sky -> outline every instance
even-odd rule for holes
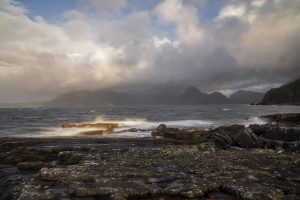
[[[179,91],[188,86],[195,86],[205,92],[222,91],[225,95],[241,89],[263,92],[300,76],[300,0],[109,0],[0,0],[0,102],[22,102],[47,100],[69,91],[103,89],[127,92],[170,90]]]

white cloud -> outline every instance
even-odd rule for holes
[[[41,17],[29,18],[26,8],[22,5],[14,1],[2,0],[0,4],[0,82],[0,101],[27,101],[39,98],[46,99],[67,91],[73,90],[107,88],[116,88],[123,89],[161,84],[168,85],[196,85],[207,91],[220,90],[228,92],[240,88],[265,89],[299,74],[300,24],[299,4],[294,0],[288,2],[271,0],[262,1],[231,1],[220,10],[218,19],[207,22],[201,22],[198,4],[180,0],[165,0],[156,5],[154,10],[135,10],[120,17],[120,12],[126,5],[122,3],[108,8],[116,11],[117,18],[94,17],[82,10],[76,9],[65,13],[61,21],[51,24]],[[175,26],[175,32],[170,28],[170,24]]]
[[[177,27],[178,37],[179,35],[180,40],[189,44],[194,44],[200,41],[201,41],[202,37],[203,37],[203,33],[199,26],[198,16],[198,12],[196,8],[189,5],[184,5],[182,1],[180,0],[166,0],[156,6],[155,12],[161,20],[165,23],[172,23],[176,25]]]
[[[220,11],[220,12],[219,16],[216,18],[221,19],[233,17],[240,18],[244,17],[244,16],[246,13],[246,9],[245,5],[229,5],[225,7]]]

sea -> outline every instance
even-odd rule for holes
[[[300,113],[300,106],[284,106],[272,105],[268,106],[258,105],[190,105],[166,106],[158,105],[156,106],[114,106],[94,108],[0,108],[0,137],[69,137],[80,136],[81,132],[85,131],[96,130],[92,128],[62,128],[60,124],[71,123],[87,123],[110,122],[119,124],[119,128],[115,129],[113,134],[105,134],[96,137],[151,137],[151,131],[160,124],[165,124],[169,127],[180,128],[199,128],[208,129],[224,125],[239,124],[243,124],[247,126],[250,124],[262,124],[267,122],[258,116],[271,114],[284,113]],[[125,131],[131,128],[137,128],[138,132],[133,132]]]

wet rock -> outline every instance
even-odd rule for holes
[[[285,127],[281,128],[280,127],[276,128],[273,128],[267,129],[265,133],[263,135],[264,138],[268,139],[284,141],[299,141],[300,139],[300,128],[291,128]]]
[[[78,164],[81,160],[82,159],[82,155],[74,153],[74,152],[69,151],[65,151],[63,152],[59,152],[58,155],[59,164],[69,165]]]
[[[240,131],[246,128],[245,127],[244,125],[233,124],[235,125],[226,126],[222,126],[211,130],[210,132],[213,133],[218,133],[225,134],[231,137],[236,134]]]
[[[241,130],[236,134],[232,136],[233,141],[240,147],[247,148],[256,148],[260,146],[259,140],[258,138],[253,132],[250,128],[246,128],[242,130]]]
[[[213,192],[209,194],[208,193],[208,198],[211,200],[234,200],[236,199],[235,196],[230,195],[222,192]]]
[[[249,127],[254,133],[258,136],[264,135],[266,132],[270,127],[270,125],[264,125],[254,124],[250,124]]]
[[[283,113],[281,114],[277,114],[261,116],[259,117],[272,121],[270,122],[284,123],[292,125],[300,125],[300,113]]]
[[[211,139],[220,147],[224,149],[225,149],[229,148],[232,144],[232,140],[231,137],[230,137],[226,134],[216,133],[212,133],[210,136]]]
[[[154,200],[159,199],[172,200],[217,198],[224,199],[233,197],[237,199],[299,199],[300,178],[300,159],[299,154],[286,151],[281,152],[276,150],[249,148],[230,148],[223,150],[218,149],[214,141],[210,140],[192,145],[186,142],[179,142],[174,140],[154,139],[150,138],[134,139],[81,138],[55,139],[37,139],[31,138],[27,144],[16,142],[26,140],[17,138],[15,145],[5,148],[0,148],[0,154],[12,153],[25,158],[25,154],[35,154],[44,157],[54,154],[53,162],[59,162],[54,165],[41,168],[39,172],[35,171],[21,171],[17,169],[17,164],[5,164],[0,159],[0,199],[47,199],[51,200],[62,199],[131,199],[143,199]],[[78,163],[69,165],[61,165],[65,162],[69,163],[76,154],[83,157]],[[288,143],[299,141],[279,141],[283,147]],[[48,149],[46,153],[40,149]],[[60,153],[53,154],[60,149]],[[275,140],[271,140],[273,146]]]
[[[163,133],[163,137],[177,140],[181,140],[182,139],[182,135],[184,131],[181,130],[176,128],[166,128],[162,130]]]
[[[206,140],[206,131],[200,129],[195,131],[187,129],[168,128],[166,125],[162,124],[155,128],[157,129],[150,134],[153,136],[161,136],[161,137],[173,139],[178,140],[183,140],[193,142],[202,142]]]
[[[92,130],[94,131],[90,131],[80,132],[80,135],[90,136],[101,135],[104,133],[104,130]]]
[[[156,129],[157,132],[161,132],[168,127],[164,124],[160,124]]]
[[[138,129],[136,128],[131,128],[126,131],[130,132],[138,132]]]
[[[18,163],[17,166],[19,170],[27,171],[28,170],[38,170],[42,168],[44,165],[45,167],[45,163],[41,162],[20,162],[22,163]]]

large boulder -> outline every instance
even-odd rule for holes
[[[241,130],[245,129],[245,126],[244,125],[234,124],[235,125],[225,126],[221,126],[217,128],[211,130],[210,132],[213,133],[225,134],[231,137],[236,134]]]
[[[154,131],[150,134],[155,137],[158,136],[162,137],[167,138],[178,140],[183,140],[193,142],[200,142],[204,141],[206,137],[206,133],[205,131],[200,129],[198,130],[179,129],[175,128],[169,128],[164,124],[162,124],[158,126],[155,131]]]
[[[250,128],[247,128],[240,130],[238,133],[232,136],[233,141],[235,142],[237,146],[245,148],[255,148],[260,147],[260,143],[258,138],[253,132]]]
[[[232,144],[232,140],[231,137],[226,134],[220,133],[212,133],[210,136],[210,137],[215,143],[215,144],[221,148],[225,149],[229,148]]]
[[[299,141],[300,139],[300,128],[291,128],[285,127],[281,128],[279,127],[277,128],[271,128],[266,131],[263,136],[264,138],[273,140],[288,141]]]

